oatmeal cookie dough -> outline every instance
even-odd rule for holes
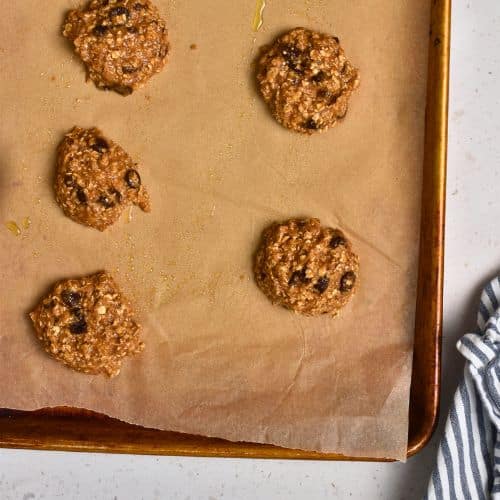
[[[112,277],[106,272],[99,272],[92,275],[76,279],[71,279],[58,282],[50,293],[42,299],[40,303],[30,315],[38,338],[47,352],[56,359],[74,370],[90,374],[105,374],[110,377],[118,375],[124,358],[141,352],[144,348],[144,344],[140,339],[140,326],[136,321],[130,304],[122,295]]]
[[[128,95],[143,85],[156,73],[160,72],[166,63],[169,50],[169,42],[166,26],[157,9],[150,0],[91,0],[87,5],[69,12],[63,25],[63,35],[73,43],[75,50],[86,66],[88,76],[99,89],[113,90],[123,95]]]
[[[280,124],[294,131],[310,134],[330,128],[346,115],[350,96],[359,84],[359,73],[347,59],[337,37],[301,28],[296,28],[277,39],[271,46],[266,48],[258,63],[257,79],[260,90],[273,115]]]
[[[99,129],[95,128],[86,129],[75,127],[67,133],[58,148],[55,184],[56,199],[66,215],[77,222],[103,231],[118,220],[123,210],[131,204],[137,205],[145,212],[151,211],[149,196],[142,183],[137,166],[126,152],[117,144],[105,137]]]
[[[308,315],[330,314],[335,317],[354,294],[358,285],[359,261],[349,242],[341,231],[326,227],[322,227],[318,219],[291,219],[282,223],[274,223],[263,232],[261,243],[255,257],[254,268],[255,279],[258,285],[271,301],[301,314]]]

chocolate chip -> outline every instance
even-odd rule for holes
[[[76,320],[82,320],[84,317],[82,309],[79,307],[74,307],[70,309],[70,310]]]
[[[61,294],[62,301],[63,301],[65,305],[71,308],[74,308],[80,304],[81,300],[81,294],[77,292],[74,292],[70,290],[63,290]]]
[[[138,71],[138,68],[135,68],[131,66],[122,66],[122,72],[125,74],[130,74]]]
[[[342,235],[338,234],[334,236],[333,236],[329,244],[330,248],[334,249],[340,246],[344,246],[346,244],[346,240],[345,239]]]
[[[329,97],[328,105],[334,105],[337,101],[339,96],[337,95],[331,95],[330,99]]]
[[[320,294],[324,293],[327,289],[330,281],[327,275],[324,276],[319,278],[317,282],[314,285],[314,289],[320,293]]]
[[[97,36],[102,36],[108,32],[109,27],[104,25],[96,25],[93,30],[93,33]]]
[[[318,128],[318,126],[316,122],[313,118],[309,118],[303,125],[303,127],[310,130],[317,130]]]
[[[69,328],[71,333],[77,335],[83,334],[87,332],[87,325],[86,321],[83,318],[79,320],[70,324]]]
[[[106,140],[102,138],[98,137],[95,141],[95,142],[91,147],[91,149],[97,152],[102,153],[106,152],[109,148],[109,146]]]
[[[318,98],[323,99],[327,101],[327,105],[330,106],[334,105],[337,101],[339,96],[332,93],[327,89],[319,89],[317,93]]]
[[[102,195],[100,195],[97,201],[106,208],[111,208],[115,206],[115,204],[110,197],[104,194]]]
[[[127,96],[133,93],[133,88],[129,86],[121,85],[117,85],[106,89],[107,90],[113,90],[122,95],[123,96]]]
[[[82,203],[84,204],[87,203],[87,196],[83,188],[79,187],[76,191],[76,195],[78,200]]]
[[[126,172],[125,176],[125,180],[127,184],[130,188],[137,189],[141,186],[141,179],[139,174],[136,170],[132,169],[130,169]]]
[[[303,74],[305,70],[309,65],[309,57],[296,47],[292,45],[286,45],[281,48],[281,52],[289,68],[294,71],[300,74]]]
[[[342,277],[340,281],[340,286],[339,288],[341,292],[347,292],[353,289],[354,286],[356,281],[356,274],[351,271],[347,271]]]
[[[307,283],[311,280],[307,277],[306,272],[306,268],[302,268],[301,270],[294,271],[291,276],[288,282],[289,287],[290,286],[294,286],[298,283]]]
[[[134,34],[139,32],[138,31],[137,27],[133,26],[130,26],[126,28],[128,33]]]
[[[267,278],[267,274],[263,272],[260,272],[260,278],[261,280],[265,280]]]
[[[117,203],[121,203],[122,199],[122,194],[117,190],[113,188],[111,189],[109,189],[108,192],[113,196]]]
[[[64,176],[64,184],[69,187],[73,186],[75,183],[75,181],[73,175],[70,173],[66,173]]]
[[[125,7],[121,6],[118,6],[111,9],[110,9],[109,13],[109,17],[112,18],[119,16],[125,16],[128,18],[130,14],[129,10]]]
[[[319,88],[317,92],[317,97],[319,98],[327,101],[328,105],[334,104],[337,100],[337,96],[336,96],[326,88]]]
[[[317,83],[320,83],[324,81],[326,77],[326,74],[322,71],[320,69],[320,71],[311,77],[311,80]]]

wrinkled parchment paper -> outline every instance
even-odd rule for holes
[[[264,25],[257,34],[251,30],[255,1],[157,0],[170,28],[172,51],[168,67],[142,90],[127,98],[99,91],[84,82],[84,70],[59,32],[64,14],[76,1],[51,0],[50,5],[31,0],[4,4],[0,40],[0,246],[1,265],[0,407],[27,409],[60,405],[83,407],[149,427],[306,449],[401,459],[405,457],[416,278],[429,11],[428,2],[376,0],[270,0],[264,13]],[[109,269],[138,308],[147,347],[143,355],[125,363],[121,375],[115,379],[74,373],[46,355],[36,341],[26,314],[56,280],[101,270]],[[361,257],[360,291],[339,319],[302,317],[270,304],[252,281],[252,256],[263,228],[271,222],[294,216],[314,216],[347,232]],[[285,30],[299,25],[338,34],[349,58],[361,69],[361,82],[344,123],[329,132],[309,138],[278,127],[257,94],[251,66],[260,47]],[[55,149],[64,132],[73,126],[97,126],[123,146],[140,164],[143,181],[152,195],[153,213],[148,215],[134,209],[103,234],[70,221],[56,205],[52,189]],[[27,216],[32,225],[16,238],[3,224],[12,219],[20,225]]]

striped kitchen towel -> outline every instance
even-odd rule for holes
[[[455,395],[446,424],[445,432],[439,447],[436,467],[432,474],[425,499],[481,500],[486,499],[500,499],[500,413],[500,278],[495,278],[483,291],[479,307],[477,332],[467,334],[458,341],[457,348],[466,359],[464,375]]]

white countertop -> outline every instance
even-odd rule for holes
[[[212,500],[219,499],[311,499],[328,498],[351,499],[419,499],[424,491],[434,461],[436,436],[424,451],[404,464],[308,462],[152,457],[0,450],[0,499],[28,500],[46,498],[129,500],[148,499]],[[454,347],[457,338],[474,324],[478,298],[481,288],[500,268],[500,232],[498,226],[500,206],[500,1],[492,0],[470,3],[466,0],[454,0],[453,20],[449,157],[448,168],[444,331],[443,354],[443,414],[447,409],[463,365]]]

